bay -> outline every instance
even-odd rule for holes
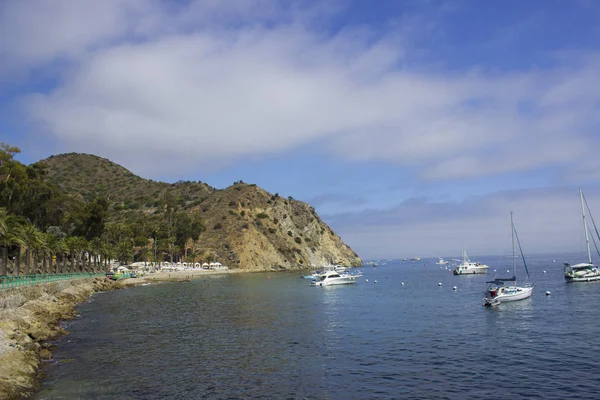
[[[313,287],[297,273],[273,273],[214,275],[187,282],[167,283],[98,294],[78,307],[79,317],[65,326],[70,334],[55,342],[56,350],[36,399],[452,399],[509,397],[513,399],[597,399],[600,383],[596,369],[600,345],[600,283],[567,284],[562,277],[562,263],[581,261],[568,254],[527,257],[535,287],[532,298],[491,308],[481,306],[487,280],[506,275],[512,261],[505,257],[471,257],[492,267],[487,275],[455,276],[431,259],[414,262],[391,261],[376,267],[362,267],[363,276],[356,285]]]

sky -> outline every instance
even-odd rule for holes
[[[525,253],[584,252],[585,242],[578,191],[581,187],[592,210],[600,214],[600,28],[600,2],[593,0],[479,0],[281,1],[257,0],[6,0],[0,2],[0,141],[22,149],[17,159],[27,165],[55,154],[74,152],[94,154],[114,161],[141,177],[168,182],[201,181],[221,190],[239,180],[312,204],[321,217],[363,258],[458,257],[464,248],[472,255],[502,255],[511,249],[510,210]]]

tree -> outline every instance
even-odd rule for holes
[[[99,270],[98,266],[102,263],[103,250],[104,248],[102,240],[98,237],[96,237],[91,240],[89,248],[92,253],[93,259],[94,270]]]
[[[32,263],[32,253],[36,251],[40,247],[41,236],[39,231],[32,223],[26,223],[22,228],[20,233],[26,249],[26,257],[25,274],[28,275],[33,272],[34,274],[37,269],[35,265],[32,271],[31,265]]]
[[[103,234],[105,225],[105,220],[107,216],[108,206],[108,201],[104,198],[97,198],[92,202],[87,204],[85,208],[87,215],[84,225],[85,236],[87,240],[99,237]]]
[[[76,259],[75,255],[77,251],[78,246],[78,242],[77,237],[73,236],[69,236],[65,238],[64,243],[69,255],[70,265],[66,269],[66,273],[75,272],[76,268]]]
[[[59,227],[55,226],[49,226],[46,230],[46,241],[48,246],[49,256],[49,272],[59,273],[61,271],[60,266],[60,261],[63,256],[67,251],[64,242],[64,238],[66,235]],[[56,266],[54,269],[54,257],[56,260]]]
[[[20,246],[24,244],[19,234],[19,226],[16,222],[14,217],[7,212],[5,208],[0,208],[0,248],[1,252],[0,269],[0,276],[4,276],[8,274],[8,251],[11,246],[19,246],[20,251]]]
[[[58,237],[55,248],[56,260],[56,273],[67,273],[66,264],[65,266],[68,252],[68,248],[65,242],[65,237]]]
[[[85,261],[83,257],[88,247],[88,243],[86,239],[80,235],[75,238],[75,247],[77,267],[76,270],[78,272],[83,272],[86,268]]]
[[[130,242],[126,240],[123,240],[117,244],[116,251],[117,258],[121,263],[126,264],[130,261],[129,260],[133,259],[133,250],[132,246]]]

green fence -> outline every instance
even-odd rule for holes
[[[105,276],[104,271],[99,273],[75,273],[53,274],[21,275],[23,276],[0,276],[0,289],[12,288],[14,287],[29,286],[37,284],[46,283],[57,281],[76,279],[89,278],[99,276]]]

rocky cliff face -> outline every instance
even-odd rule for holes
[[[319,217],[312,206],[302,202],[273,195],[254,185],[239,183],[215,193],[199,206],[199,211],[205,215],[206,226],[207,230],[201,234],[202,247],[233,266],[254,271],[264,270],[297,269],[316,267],[329,263],[341,264],[347,266],[362,266],[362,259],[348,246]]]

